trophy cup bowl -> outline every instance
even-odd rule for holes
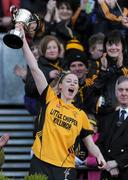
[[[12,11],[13,18],[14,24],[21,23],[22,23],[25,31],[27,32],[29,31],[29,27],[32,23],[36,23],[37,26],[38,24],[38,20],[39,20],[36,14],[32,15],[31,12],[25,9],[15,9],[15,11]],[[16,29],[13,29],[3,37],[3,40],[5,44],[9,47],[14,49],[18,49],[22,47],[23,45],[23,40],[22,42],[23,36],[22,32],[19,31],[21,30],[19,30],[15,28]]]
[[[15,29],[14,29],[12,30],[11,30],[9,34],[5,35],[3,38],[4,43],[9,47],[14,49],[18,49],[22,47],[23,45],[22,37],[23,37],[21,32]]]

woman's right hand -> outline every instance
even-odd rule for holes
[[[25,32],[24,28],[24,24],[21,22],[15,24],[15,29],[16,29],[22,33],[22,38],[23,42],[26,41]]]
[[[56,0],[49,0],[47,4],[47,12],[50,12],[48,13],[53,14],[54,11],[56,6]]]
[[[15,75],[18,75],[16,76],[23,78],[21,79],[26,80],[27,72],[26,68],[23,67],[17,64],[14,66],[14,67],[13,71]]]

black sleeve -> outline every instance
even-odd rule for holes
[[[40,97],[39,96],[39,94],[34,80],[30,70],[28,66],[27,68],[27,75],[25,83],[25,95],[29,97],[36,98]],[[46,78],[48,83],[49,83],[53,80],[51,78],[50,80],[49,73],[52,69],[49,67],[41,64],[41,60],[38,60],[38,65],[41,70],[44,74],[44,75]]]
[[[65,22],[62,21],[62,22],[57,23],[56,26],[56,35],[60,41],[61,42],[65,45],[67,44],[67,40],[68,42],[72,37],[72,36],[69,30],[69,28],[74,36],[74,32],[69,22],[68,26],[67,24],[67,28]]]
[[[81,140],[82,139],[83,139],[89,135],[93,134],[93,131],[89,130],[82,129],[80,133]]]
[[[27,69],[27,75],[25,85],[25,95],[29,97],[35,98],[39,97],[39,94],[34,80],[30,70],[28,66]]]
[[[44,90],[40,96],[40,101],[42,106],[46,105],[46,97],[48,89],[49,86],[47,86]]]

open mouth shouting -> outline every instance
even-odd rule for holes
[[[73,96],[74,92],[74,88],[69,88],[68,91],[70,96]]]

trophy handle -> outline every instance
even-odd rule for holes
[[[18,8],[17,10],[16,6],[12,5],[10,8],[10,13],[12,14],[13,20],[14,21],[15,21],[17,12],[18,12]]]

